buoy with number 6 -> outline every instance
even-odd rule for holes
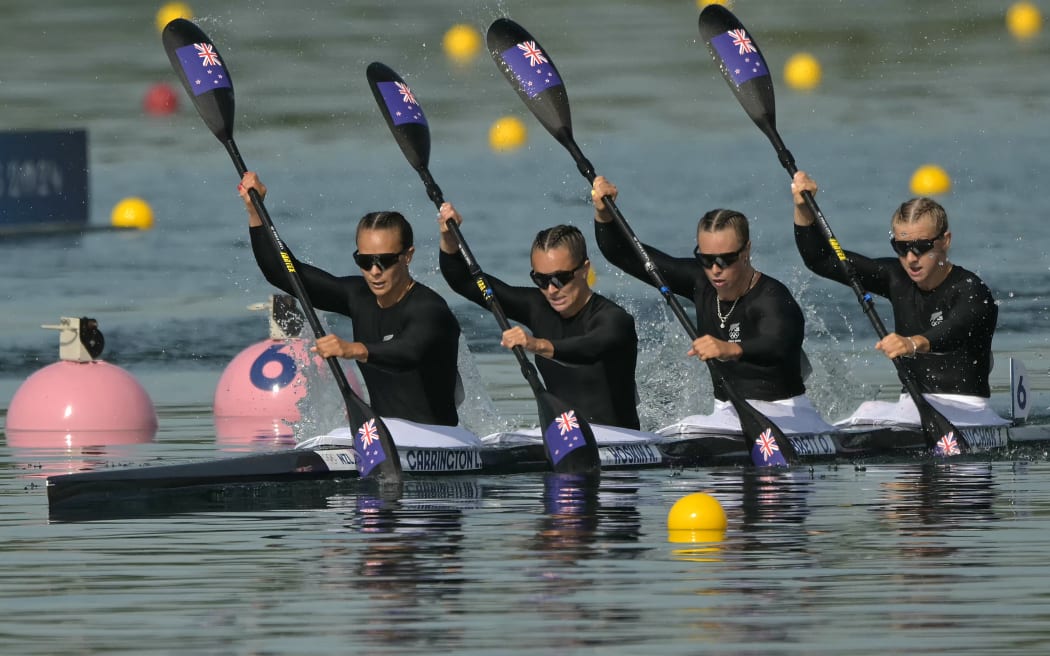
[[[305,322],[293,296],[278,294],[270,297],[269,303],[253,305],[249,309],[269,311],[270,337],[244,348],[227,366],[216,387],[213,404],[217,438],[222,443],[232,445],[289,445],[295,442],[295,424],[301,421],[300,403],[307,397],[311,382],[331,379],[326,362],[310,350],[314,341],[300,336]],[[362,391],[355,375],[344,369],[347,379],[355,393],[362,397]]]

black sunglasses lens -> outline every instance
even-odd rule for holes
[[[731,253],[715,254],[705,254],[699,252],[699,246],[694,249],[694,255],[704,269],[709,269],[717,264],[724,269],[735,263],[740,257],[741,251]]]
[[[374,266],[378,266],[382,272],[392,266],[398,261],[401,253],[367,254],[361,254],[355,251],[353,258],[361,270],[371,270]]]
[[[533,271],[529,274],[532,280],[540,289],[545,289],[553,283],[557,289],[561,289],[573,279],[574,272],[566,271],[561,271],[548,274],[543,274]]]
[[[914,253],[917,257],[926,253],[934,248],[936,240],[926,239],[919,240],[905,241],[891,239],[891,245],[894,251],[901,257],[906,257],[909,252]]]

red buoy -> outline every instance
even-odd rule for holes
[[[143,107],[146,112],[152,115],[168,115],[174,113],[178,108],[178,97],[174,89],[169,85],[165,83],[156,83],[148,89],[143,99]]]

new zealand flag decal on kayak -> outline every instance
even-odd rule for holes
[[[386,457],[380,441],[378,429],[374,418],[369,420],[358,429],[354,439],[355,449],[359,455],[358,462],[358,470],[361,477],[367,476],[374,467],[385,461]]]
[[[960,455],[961,451],[953,432],[947,432],[937,443],[934,450],[934,455],[942,457]]]
[[[585,445],[585,438],[580,429],[579,422],[573,410],[568,410],[557,417],[547,428],[544,434],[544,440],[550,453],[553,464],[557,464],[566,456],[575,449]]]
[[[391,81],[393,82],[378,82],[376,85],[389,112],[390,119],[394,125],[400,125],[406,123],[416,123],[427,125],[425,117],[410,88],[403,82]]]
[[[765,62],[745,30],[741,28],[729,31],[712,38],[710,42],[732,80],[738,86],[753,78],[769,74]]]
[[[501,58],[514,74],[518,81],[521,88],[529,98],[533,98],[548,89],[563,84],[559,76],[543,52],[535,41],[525,41],[501,53]]]
[[[229,78],[213,45],[209,43],[195,43],[175,49],[177,56],[194,95],[199,95],[220,88],[232,88]]]
[[[766,428],[755,441],[753,448],[753,455],[756,449],[761,456],[764,464],[770,466],[787,466],[786,460],[781,453],[771,429]],[[753,456],[752,460],[758,462]]]

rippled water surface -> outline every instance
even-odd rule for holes
[[[82,469],[208,459],[280,444],[219,439],[210,409],[218,378],[233,356],[267,335],[264,316],[244,309],[272,293],[252,262],[232,163],[186,101],[174,116],[146,116],[140,102],[149,84],[176,83],[154,26],[154,6],[128,0],[90,4],[12,0],[0,7],[7,67],[0,74],[0,112],[5,129],[86,128],[89,136],[91,223],[104,228],[117,200],[140,195],[154,208],[154,230],[0,241],[0,410],[29,375],[56,359],[56,333],[39,328],[64,316],[95,316],[107,338],[104,358],[137,376],[159,409],[160,429],[149,442],[82,448],[16,444],[6,437],[0,451],[0,651],[7,653],[448,653],[1044,653],[1049,615],[1042,555],[1050,543],[1050,465],[1040,449],[938,465],[913,461],[828,465],[763,475],[743,468],[608,474],[598,482],[534,475],[410,481],[399,494],[347,484],[231,491],[194,505],[141,506],[81,516],[50,516],[42,485],[45,475]],[[433,176],[466,217],[464,232],[485,271],[524,285],[528,245],[538,228],[569,221],[591,233],[587,185],[564,150],[534,121],[484,52],[469,65],[452,65],[441,52],[441,36],[455,22],[485,28],[505,15],[529,28],[555,59],[570,95],[576,140],[598,170],[620,186],[620,206],[643,241],[685,254],[698,216],[713,207],[736,207],[751,217],[756,267],[788,284],[806,311],[811,397],[828,418],[842,417],[863,400],[897,395],[892,367],[870,350],[875,336],[848,289],[817,280],[802,267],[793,244],[788,180],[767,141],[744,114],[705,52],[693,0],[546,2],[272,2],[193,2],[199,23],[222,50],[237,90],[236,137],[243,156],[271,187],[267,203],[280,232],[299,257],[338,272],[348,270],[354,223],[367,210],[397,208],[411,218],[418,237],[414,275],[440,292],[433,206],[384,125],[365,81],[365,66],[376,59],[394,67],[412,86],[431,123]],[[953,189],[941,198],[953,222],[952,259],[985,278],[1000,302],[992,405],[1009,413],[1007,360],[1019,356],[1029,368],[1033,422],[1050,419],[1046,152],[1050,150],[1047,34],[1020,45],[1004,30],[1004,2],[804,1],[735,4],[776,73],[778,128],[800,164],[821,182],[820,205],[845,248],[886,256],[888,220],[919,164],[938,163],[952,175]],[[642,423],[651,429],[710,407],[706,370],[684,359],[687,341],[651,289],[620,275],[594,252],[598,288],[638,316]],[[464,328],[465,425],[479,433],[534,423],[535,406],[513,359],[500,349],[491,315],[450,297]],[[707,490],[725,506],[730,526],[721,540],[669,541],[665,517],[676,499]],[[792,91],[779,73],[786,58],[805,49],[823,62],[824,83],[811,94]],[[491,152],[486,132],[493,121],[511,114],[529,127],[527,147],[511,153]],[[326,430],[341,421],[338,397],[312,390],[300,434]],[[333,332],[350,330],[344,319],[323,317]]]

